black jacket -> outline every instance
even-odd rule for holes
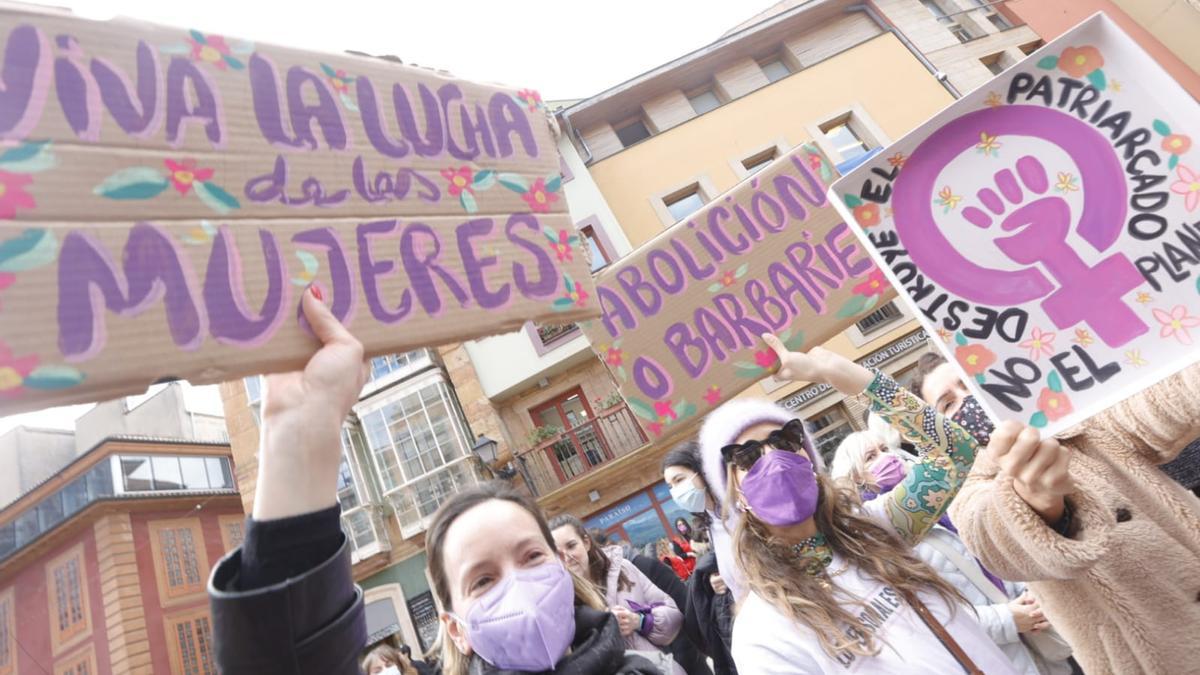
[[[652,583],[672,598],[682,613],[686,606],[688,595],[687,587],[670,567],[650,557],[634,553],[631,560],[635,567],[650,579]],[[699,646],[681,631],[674,641],[669,646],[669,650],[676,662],[690,675],[712,675],[712,671],[708,666]]]
[[[552,670],[537,675],[660,675],[656,666],[640,656],[626,654],[625,642],[620,634],[617,619],[613,614],[578,606],[575,612],[576,627],[571,652]],[[476,656],[470,661],[469,675],[532,675],[518,671],[497,669]]]
[[[709,553],[699,559],[687,586],[688,595],[684,616],[684,634],[705,653],[711,658],[716,675],[736,675],[737,671],[731,652],[731,643],[734,612],[734,601],[730,592],[717,595],[710,584],[710,577],[718,571],[715,554]]]
[[[339,532],[342,542],[335,555],[307,571],[278,583],[247,591],[239,591],[238,577],[242,569],[242,548],[236,549],[218,562],[210,578],[209,593],[213,619],[213,634],[218,670],[225,675],[266,675],[276,673],[303,675],[359,675],[358,659],[367,639],[362,590],[354,583],[351,572],[351,554],[348,540]]]

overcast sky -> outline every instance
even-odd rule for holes
[[[405,2],[372,0],[341,0],[327,4],[272,0],[207,0],[197,3],[150,0],[69,0],[39,3],[66,7],[88,18],[107,19],[119,16],[229,35],[254,41],[332,52],[350,49],[378,55],[395,54],[403,61],[448,70],[461,77],[538,89],[545,100],[586,98],[717,39],[725,31],[774,3],[770,0],[743,2],[711,0],[611,0],[604,2],[530,0],[484,1],[478,0]],[[75,419],[92,407],[88,404],[0,418],[0,434],[18,425],[71,428]],[[198,412],[220,412],[215,386],[188,390],[189,406]]]

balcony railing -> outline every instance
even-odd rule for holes
[[[350,541],[352,549],[352,562],[356,563],[378,553],[389,550],[390,544],[383,524],[376,509],[368,505],[366,505],[343,511],[341,515],[341,522],[343,530]]]
[[[516,453],[517,467],[534,495],[544,495],[557,489],[614,459],[631,453],[645,445],[647,440],[632,412],[623,404],[600,412],[592,419],[543,442],[536,446]]]

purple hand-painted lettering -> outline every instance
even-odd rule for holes
[[[125,133],[137,138],[147,138],[157,133],[162,122],[163,107],[159,105],[159,84],[161,77],[161,69],[156,51],[144,41],[139,41],[136,54],[137,76],[136,95],[127,75],[104,59],[95,57],[91,63],[92,75],[99,88],[102,100],[115,121]]]
[[[206,272],[203,293],[205,305],[209,312],[210,332],[219,342],[242,347],[258,346],[269,340],[284,320],[290,285],[287,279],[287,269],[274,234],[264,228],[258,231],[263,256],[267,291],[257,315],[247,305],[242,269],[241,254],[233,240],[232,232],[228,226],[221,226],[214,240]]]
[[[4,63],[0,81],[0,140],[23,140],[34,129],[41,118],[50,85],[50,74],[53,57],[50,41],[38,28],[30,25],[21,25],[13,28],[9,33],[4,53]]]

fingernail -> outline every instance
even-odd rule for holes
[[[309,290],[313,297],[320,301],[324,302],[323,292],[320,287],[318,283],[314,282],[309,286]]]

